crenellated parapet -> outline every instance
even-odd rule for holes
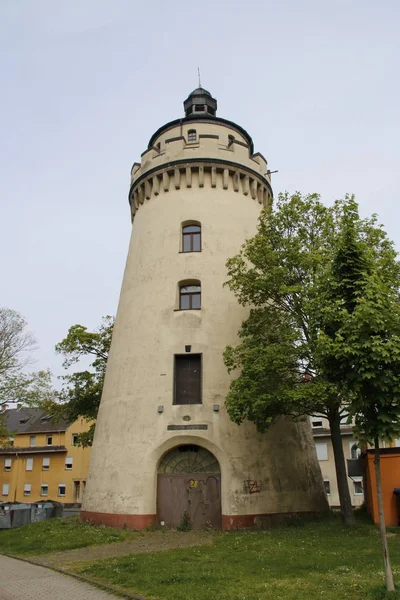
[[[217,188],[224,190],[231,190],[249,197],[267,207],[273,198],[267,162],[260,153],[251,154],[252,146],[246,137],[217,121],[213,123],[204,122],[200,123],[186,122],[160,133],[142,155],[141,162],[133,165],[131,173],[131,184],[129,199],[133,219],[136,212],[145,201],[174,189],[190,189],[195,187],[208,189]],[[196,137],[194,141],[190,141],[190,133],[193,138],[193,131]]]
[[[242,166],[221,162],[217,164],[213,161],[191,159],[191,161],[177,161],[147,172],[136,180],[132,185],[129,197],[132,216],[132,220],[139,208],[144,202],[173,190],[197,188],[231,190],[244,195],[262,204],[264,208],[268,207],[272,199],[272,194],[269,182],[255,172],[251,172]]]

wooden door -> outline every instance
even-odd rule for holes
[[[184,523],[185,519],[189,521],[190,525],[193,529],[214,528],[221,529],[221,476],[217,473],[170,473],[170,474],[158,474],[157,505],[158,521],[171,528],[178,528]]]

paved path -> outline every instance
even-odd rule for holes
[[[166,551],[179,548],[208,545],[214,543],[214,536],[206,532],[197,530],[185,532],[171,531],[162,532],[164,531],[149,532],[133,540],[83,548],[30,557],[34,562],[47,566],[61,568],[67,570],[75,563],[100,560],[122,556],[134,553],[144,553],[158,551]]]
[[[97,588],[73,578],[50,570],[45,568],[0,555],[0,600],[77,600],[83,598],[87,600],[116,600],[117,597]]]

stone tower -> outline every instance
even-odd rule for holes
[[[217,102],[208,91],[198,87],[184,102],[185,116],[164,125],[154,133],[139,162],[133,164],[129,197],[133,228],[96,430],[82,514],[82,518],[109,525],[142,528],[157,522],[174,527],[186,519],[195,527],[208,526],[231,528],[272,521],[294,513],[313,513],[327,508],[322,480],[308,423],[296,423],[283,419],[265,434],[259,434],[250,422],[239,426],[231,422],[223,405],[231,381],[221,358],[225,345],[237,343],[237,332],[248,313],[223,284],[227,277],[225,263],[256,230],[259,211],[273,200],[266,158],[254,151],[252,139],[244,129],[235,123],[216,116]]]

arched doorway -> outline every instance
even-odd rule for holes
[[[221,528],[221,480],[220,467],[218,461],[213,454],[204,448],[196,445],[181,445],[173,449],[163,456],[158,468],[157,505],[158,521],[173,529],[182,526],[188,526],[194,529],[199,529],[208,527]]]

